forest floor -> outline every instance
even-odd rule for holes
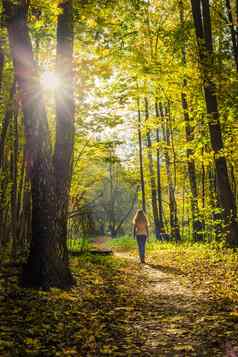
[[[212,297],[207,289],[201,288],[194,288],[191,281],[179,270],[168,266],[149,262],[141,267],[140,275],[144,282],[142,289],[143,302],[140,308],[140,313],[139,318],[136,322],[136,327],[145,339],[142,348],[142,355],[155,356],[223,356],[235,357],[238,356],[238,319],[233,313],[236,305],[230,302]],[[116,256],[126,259],[130,264],[136,262],[137,258],[127,253],[117,253]]]
[[[29,356],[121,356],[221,356],[234,357],[238,356],[238,311],[236,298],[219,293],[217,274],[215,279],[210,276],[210,280],[201,278],[210,267],[204,266],[204,273],[198,263],[189,272],[184,272],[182,264],[177,263],[173,251],[162,250],[149,255],[146,265],[139,264],[136,252],[117,252],[112,256],[85,255],[72,258],[71,265],[77,284],[71,291],[52,289],[48,292],[21,289],[14,285],[9,286],[0,297],[0,357]],[[217,289],[213,290],[215,284]],[[221,285],[226,283],[221,281]]]

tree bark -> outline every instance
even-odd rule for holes
[[[207,112],[209,121],[209,130],[212,148],[215,155],[215,168],[218,192],[220,200],[221,209],[222,207],[226,227],[224,231],[228,245],[234,246],[238,244],[238,226],[236,218],[236,204],[229,180],[226,158],[222,155],[223,145],[222,134],[220,124],[217,98],[216,93],[216,86],[213,77],[213,51],[211,25],[210,13],[208,0],[191,0],[193,17],[194,21],[199,51],[199,55],[201,67],[205,80],[203,85]],[[203,10],[201,15],[201,5]]]
[[[142,197],[142,207],[144,211],[145,212],[146,212],[146,208],[145,191],[144,171],[143,166],[143,149],[142,144],[141,125],[141,117],[140,102],[139,98],[137,98],[137,102],[138,120],[138,135],[139,151],[139,155],[140,173],[140,181]]]
[[[6,221],[4,212],[6,209],[7,194],[8,184],[8,178],[6,164],[5,146],[10,123],[12,119],[14,112],[14,101],[16,90],[15,79],[11,89],[9,99],[7,106],[6,111],[3,117],[2,126],[0,136],[0,240],[5,240],[4,235],[5,230],[6,226],[9,222]]]
[[[165,161],[166,170],[168,182],[169,205],[170,213],[170,221],[171,233],[172,237],[174,237],[177,242],[181,240],[180,231],[177,213],[177,204],[175,194],[175,190],[172,177],[170,160],[169,155],[168,148],[170,145],[170,134],[169,132],[167,118],[163,110],[162,104],[160,102],[160,113],[163,120],[163,136],[166,147],[164,151]]]
[[[161,230],[159,218],[158,213],[157,199],[156,192],[156,185],[154,169],[152,151],[152,145],[150,133],[150,131],[147,127],[146,134],[147,139],[148,155],[149,167],[150,177],[151,195],[152,207],[155,230],[155,232],[156,238],[159,239],[160,237]],[[146,122],[149,118],[148,99],[145,97],[145,116]]]
[[[223,217],[220,206],[218,200],[216,186],[217,188],[217,181],[215,175],[214,169],[212,167],[208,168],[208,174],[209,194],[209,201],[211,208],[211,221],[212,219],[211,227],[209,227],[209,231],[215,234],[215,239],[218,241],[222,239],[222,225]],[[212,238],[208,236],[208,242]]]
[[[196,174],[195,162],[193,158],[193,153],[194,155],[193,149],[189,146],[186,151],[187,159],[187,164],[188,172],[191,194],[191,205],[192,217],[193,237],[194,241],[201,241],[203,237],[202,234],[202,227],[203,229],[202,223],[199,218],[198,199],[197,185]],[[181,98],[182,105],[185,125],[185,133],[186,141],[188,145],[192,142],[193,138],[193,130],[190,124],[190,120],[188,104],[186,91],[187,83],[187,79],[183,78]],[[184,16],[183,1],[180,1],[179,5],[180,9],[180,22],[182,30],[182,36],[184,33]],[[185,67],[187,63],[186,54],[185,39],[183,35],[182,49],[181,47],[182,62]]]
[[[161,232],[164,232],[164,228],[163,209],[162,192],[161,183],[161,166],[160,159],[161,161],[160,154],[160,150],[159,146],[160,142],[160,131],[158,127],[156,130],[157,151],[157,185],[158,203],[159,213],[159,217]],[[155,101],[155,113],[157,118],[159,119],[160,115],[159,114],[159,109],[157,99]]]
[[[26,142],[26,158],[27,172],[30,178],[31,183],[32,201],[32,237],[29,256],[23,271],[21,282],[23,286],[48,288],[52,286],[56,287],[67,288],[72,286],[73,280],[69,268],[65,263],[61,254],[61,245],[57,238],[55,227],[56,223],[55,184],[47,117],[45,109],[35,63],[33,57],[32,46],[26,20],[27,4],[25,0],[15,2],[3,0],[3,4],[6,18],[8,33],[16,79],[19,86],[20,96],[24,118],[24,126]]]
[[[237,72],[238,72],[238,45],[236,36],[236,32],[235,28],[234,23],[231,6],[230,0],[226,0],[226,5],[228,17],[230,30],[231,34],[231,38],[232,42],[233,52],[234,60]]]
[[[19,144],[18,121],[18,108],[19,107],[15,106],[12,125],[12,134],[11,132],[12,139],[11,162],[11,221],[12,243],[12,250],[11,254],[14,261],[16,259],[17,251],[17,229],[18,221],[17,210],[18,206],[17,197],[18,184],[17,182],[18,170],[17,166],[18,160]]]
[[[110,150],[109,169],[109,178],[110,194],[109,209],[108,213],[109,223],[109,230],[111,234],[112,237],[115,237],[115,214],[114,209],[115,201],[113,196],[114,192],[113,172],[113,167],[114,163],[113,158],[113,151],[112,146]]]
[[[7,104],[6,112],[5,113],[3,119],[1,131],[0,136],[0,170],[2,169],[4,158],[4,151],[5,143],[10,122],[13,116],[14,112],[14,99],[16,92],[16,86],[15,79],[14,81],[11,88],[9,100]]]
[[[56,225],[58,239],[62,242],[62,250],[61,254],[66,264],[68,264],[67,241],[67,229],[68,215],[69,197],[72,173],[73,150],[74,140],[74,104],[73,81],[73,17],[72,0],[67,0],[62,2],[59,6],[62,11],[58,17],[57,30],[57,50],[56,69],[59,76],[60,74],[61,87],[56,96],[56,142],[54,156],[54,162],[56,185],[57,220]]]
[[[4,54],[2,46],[2,41],[0,38],[0,92],[1,94],[2,86],[3,73],[4,63]]]

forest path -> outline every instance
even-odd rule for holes
[[[160,265],[150,264],[149,259],[147,264],[142,265],[138,263],[138,258],[129,253],[121,253],[116,252],[115,258],[122,259],[130,264],[138,265],[139,273],[144,284],[142,284],[141,304],[138,308],[139,312],[134,322],[136,328],[139,336],[143,336],[144,342],[142,349],[145,356],[221,356],[234,357],[238,356],[237,333],[224,308],[225,302],[221,301],[217,302],[210,298],[207,292],[203,290],[194,290],[191,283],[188,278],[181,275],[181,272],[173,268]]]
[[[0,356],[6,357],[25,356],[61,357],[68,356],[98,357],[109,356],[115,357],[214,356],[238,357],[238,306],[233,306],[230,300],[212,295],[207,284],[195,288],[190,276],[179,270],[177,266],[172,267],[168,256],[163,254],[163,249],[157,252],[156,258],[148,253],[147,264],[139,265],[135,247],[133,252],[122,253],[115,251],[113,255],[93,254],[83,254],[71,257],[70,264],[76,283],[74,287],[68,291],[53,289],[46,291],[19,288],[13,281],[7,288],[0,289]],[[106,248],[105,242],[100,238],[98,249]]]
[[[146,279],[149,283],[148,289],[145,290],[145,293],[150,295],[151,292],[161,294],[165,294],[168,296],[175,296],[179,294],[191,297],[193,298],[194,292],[183,284],[181,284],[181,278],[176,280],[176,274],[180,274],[179,272],[172,268],[161,266],[163,265],[157,265],[149,263],[141,264],[139,263],[139,259],[132,254],[119,252],[114,253],[114,255],[119,258],[126,259],[139,265],[142,275],[144,275]]]

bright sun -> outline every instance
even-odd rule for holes
[[[56,90],[60,85],[60,80],[56,73],[51,71],[46,71],[42,73],[41,78],[41,83],[44,89],[45,88],[47,90]]]

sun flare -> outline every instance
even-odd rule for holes
[[[59,76],[54,72],[50,71],[46,71],[42,73],[41,78],[41,83],[43,88],[47,90],[56,90],[60,85],[60,81]]]

